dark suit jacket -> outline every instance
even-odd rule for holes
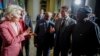
[[[96,35],[95,26],[91,21],[81,21],[77,23],[74,29],[72,36],[72,49],[73,53],[80,54],[85,54],[89,53],[94,54],[92,53],[96,52],[96,50],[98,46],[99,43]]]
[[[26,15],[25,18],[25,23],[26,27],[30,27],[33,28],[32,25],[32,21],[29,15]]]
[[[44,47],[49,47],[53,46],[54,38],[54,33],[50,33],[49,31],[51,26],[54,27],[53,21],[52,23],[50,20],[48,27],[46,27],[46,21],[43,19],[42,19],[38,21],[36,25],[35,32],[35,33],[38,35],[34,37],[34,44],[38,44],[38,46],[44,46],[42,47],[46,46]]]
[[[63,48],[69,48],[70,45],[71,35],[73,28],[76,22],[74,19],[69,18],[68,20],[65,20],[65,23],[62,27],[61,25],[62,19],[60,19],[56,22],[55,26],[56,32],[55,45],[56,46]]]
[[[37,21],[42,19],[41,18],[40,13],[38,16],[37,14],[36,22],[39,22]],[[43,15],[43,17],[44,17],[44,16]]]

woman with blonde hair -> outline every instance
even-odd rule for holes
[[[16,5],[9,5],[6,10],[6,14],[5,19],[1,25],[0,23],[0,34],[2,37],[3,42],[2,47],[1,53],[0,56],[19,56],[20,51],[22,46],[21,43],[21,42],[25,40],[25,36],[30,35],[32,35],[31,30],[29,27],[27,30],[23,30],[23,27],[21,23],[20,25],[20,18],[22,17],[21,14],[22,9],[23,10],[20,6]]]

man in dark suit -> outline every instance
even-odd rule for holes
[[[84,6],[84,7],[79,8],[77,15],[77,20],[78,20],[76,25],[75,26],[74,30],[72,34],[72,55],[75,56],[79,56],[83,55],[90,56],[94,56],[95,53],[96,55],[97,49],[97,48],[99,44],[98,40],[100,36],[97,37],[97,35],[99,35],[100,35],[100,34],[98,34],[97,26],[98,25],[94,24],[96,23],[90,20],[86,20],[87,17],[88,19],[88,14],[91,12],[89,8],[89,7]]]
[[[61,56],[68,56],[68,51],[70,47],[71,34],[73,30],[73,28],[76,22],[75,20],[69,17],[68,8],[67,6],[62,6],[61,10],[61,14],[62,18],[60,20],[59,18],[55,25],[55,29],[56,33],[55,42],[54,52],[54,56],[59,56],[60,51],[61,52]]]
[[[54,23],[50,21],[48,13],[46,13],[44,19],[39,20],[36,25],[35,32],[35,33],[38,35],[34,37],[34,44],[37,49],[36,56],[42,56],[43,53],[43,56],[48,56],[49,54],[49,49],[52,48],[54,40],[54,31],[55,31],[54,27]]]
[[[43,19],[44,17],[44,11],[45,10],[41,9],[40,14],[37,15],[36,22],[39,20]]]

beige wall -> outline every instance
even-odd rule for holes
[[[90,6],[91,8],[92,6],[93,12],[95,10],[95,6],[96,0],[86,0],[86,5]]]
[[[55,10],[55,6],[56,0],[47,0],[47,6],[46,11],[49,12],[54,12]]]
[[[28,0],[28,6],[27,10],[28,8],[28,12],[34,22],[36,19],[38,13],[39,15],[40,5],[40,0]]]
[[[27,10],[31,18],[34,18],[32,17],[33,15],[33,0],[28,0],[28,3]],[[30,7],[30,5],[31,5],[31,6]]]
[[[37,14],[39,14],[40,8],[40,0],[28,0],[28,12],[34,22],[36,19]],[[57,12],[58,8],[57,7],[57,0],[48,0],[47,4],[48,2],[47,6],[48,4],[47,8],[47,11],[53,12]],[[61,7],[62,5],[66,5],[70,7],[71,7],[71,1],[73,0],[61,0]]]
[[[63,0],[63,4],[61,5],[65,5],[69,7],[70,8],[71,8],[72,2],[72,0]]]
[[[39,14],[40,8],[40,0],[28,0],[28,12],[31,17],[33,21],[36,21],[37,14]],[[48,2],[47,6],[48,4],[47,9],[47,11],[52,12],[54,12],[58,9],[56,9],[56,5],[55,5],[57,1],[55,0],[48,0],[47,4]]]

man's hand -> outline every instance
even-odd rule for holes
[[[36,47],[38,47],[38,45],[36,44],[33,45]]]
[[[31,33],[31,28],[30,27],[25,31],[29,34]]]
[[[55,32],[55,28],[54,27],[50,27],[50,33],[51,33]]]
[[[37,36],[37,34],[32,32],[30,32],[29,35],[32,36],[32,35]]]

